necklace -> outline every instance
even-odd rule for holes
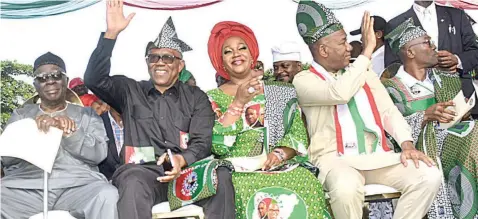
[[[64,107],[64,108],[61,109],[51,113],[48,113],[46,112],[42,109],[40,103],[38,106],[41,112],[45,114],[47,114],[51,117],[52,115],[56,113],[63,112],[65,109],[66,111],[66,109],[68,105],[68,103],[66,103]]]

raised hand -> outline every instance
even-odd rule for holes
[[[444,68],[450,68],[458,65],[458,58],[453,54],[448,51],[444,50],[440,51],[439,50],[437,54],[438,56],[439,64],[438,62],[439,67]]]
[[[131,13],[126,17],[124,16],[123,7],[123,0],[107,0],[107,30],[105,34],[105,38],[114,39],[118,36],[118,34],[126,28],[135,15],[135,13]]]
[[[254,98],[254,97],[262,92],[262,84],[260,80],[262,78],[260,75],[259,77],[255,77],[248,81],[238,86],[234,102],[235,102],[239,105],[242,106],[246,104]]]
[[[375,32],[373,28],[374,22],[374,18],[370,17],[370,13],[367,11],[365,11],[363,17],[361,26],[361,30],[363,47],[362,55],[369,57],[367,58],[371,58],[376,46],[376,39]]]

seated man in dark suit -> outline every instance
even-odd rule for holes
[[[423,28],[431,38],[437,46],[439,59],[438,68],[451,71],[458,71],[462,79],[462,89],[466,97],[470,97],[474,90],[469,72],[478,66],[478,46],[476,42],[476,36],[468,19],[463,10],[437,5],[432,1],[416,0],[412,7],[408,10],[389,21],[386,28],[385,35],[409,18],[413,18],[414,24]],[[386,67],[395,62],[400,62],[398,56],[392,52],[388,42],[385,45],[385,65]],[[472,115],[478,117],[478,103],[472,111]]]
[[[117,167],[121,165],[119,155],[121,151],[124,141],[123,122],[121,116],[117,111],[112,108],[109,108],[109,111],[105,112],[106,113],[101,114],[105,128],[108,139],[109,137],[108,146],[108,152],[107,157],[104,161],[99,164],[99,168],[100,172],[104,174],[108,180],[111,180],[113,174],[117,168]]]

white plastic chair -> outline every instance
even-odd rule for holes
[[[48,211],[48,219],[76,219],[76,218],[70,215],[69,212],[65,211],[58,210],[54,210],[52,211]],[[43,219],[44,217],[43,212],[41,212],[37,214],[30,217],[29,219]]]
[[[168,202],[163,202],[154,206],[153,205],[152,211],[153,215],[153,219],[177,218],[196,219],[204,219],[204,215],[202,207],[201,207],[194,205],[188,205],[171,212],[170,207]]]

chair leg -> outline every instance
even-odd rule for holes
[[[363,214],[362,219],[369,219],[370,210],[369,209],[369,204],[370,203],[366,202],[364,204],[363,210]]]

